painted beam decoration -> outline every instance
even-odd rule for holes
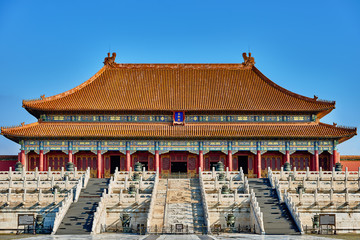
[[[166,153],[172,151],[188,151],[195,154],[198,154],[200,149],[199,146],[199,142],[197,141],[159,141],[158,143],[159,149],[159,153],[161,154]]]
[[[130,154],[132,154],[136,152],[137,151],[148,151],[153,154],[155,154],[155,142],[153,141],[130,141]]]
[[[101,141],[101,147],[100,149],[102,154],[103,154],[108,151],[119,151],[124,154],[126,154],[126,141]]]
[[[229,149],[228,148],[228,141],[204,141],[203,144],[203,153],[205,154],[211,151],[220,151],[226,154],[227,154]]]
[[[261,141],[261,151],[279,151],[283,153],[284,155],[286,152],[286,141],[273,141],[269,140],[271,141]]]
[[[253,141],[249,140],[250,141],[232,141],[232,150],[233,152],[242,151],[249,151],[255,154],[256,154],[257,148],[257,141]]]
[[[297,151],[307,151],[313,154],[315,150],[319,150],[319,154],[325,151],[331,152],[336,149],[338,144],[336,140],[324,140],[318,141],[312,140],[304,141],[298,140],[294,141],[278,140],[264,140],[260,141],[254,140],[243,140],[229,141],[225,140],[213,141],[193,141],[171,140],[156,141],[150,140],[145,140],[141,141],[137,140],[131,140],[127,141],[123,140],[95,141],[84,141],[76,140],[72,141],[50,140],[40,141],[32,140],[20,141],[21,146],[21,150],[25,150],[25,154],[33,151],[39,154],[39,150],[43,150],[45,154],[51,151],[61,151],[65,153],[71,150],[75,153],[81,151],[90,151],[94,153],[100,150],[102,154],[108,151],[119,151],[126,154],[126,150],[130,150],[131,155],[137,151],[147,151],[155,155],[155,150],[159,150],[160,155],[161,154],[171,151],[187,151],[198,155],[200,149],[205,154],[211,151],[220,151],[227,154],[230,149],[235,153],[239,151],[249,151],[255,154],[259,150],[263,153],[270,151],[278,151],[284,154],[286,150],[289,150],[291,154]]]
[[[78,115],[74,116],[54,115],[41,115],[40,120],[48,122],[149,122],[147,123],[156,122],[178,122],[182,124],[184,122],[194,123],[199,122],[311,122],[315,121],[316,117],[312,115],[260,115],[262,116],[254,115],[187,115],[183,112],[174,112],[174,115],[129,115],[125,116],[121,115]]]

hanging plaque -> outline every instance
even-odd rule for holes
[[[185,113],[183,112],[174,112],[173,117],[173,124],[177,124],[184,125],[185,121]]]

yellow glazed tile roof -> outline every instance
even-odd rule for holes
[[[45,112],[117,112],[140,111],[204,111],[269,112],[273,111],[288,112],[313,112],[318,113],[331,111],[335,106],[335,102],[328,102],[302,96],[291,92],[277,85],[267,78],[255,66],[245,67],[241,64],[116,64],[112,66],[106,65],[90,79],[77,87],[61,94],[36,100],[23,101],[23,105],[28,111],[37,116]]]
[[[98,138],[102,139],[107,138],[118,139],[122,138],[161,139],[195,139],[214,138],[218,139],[239,138],[303,138],[338,138],[341,142],[350,138],[356,134],[356,128],[350,128],[338,127],[321,123],[295,124],[279,124],[259,123],[253,124],[249,123],[245,124],[236,124],[232,123],[226,124],[186,124],[185,126],[179,125],[173,126],[169,123],[148,123],[144,124],[124,123],[107,123],[103,122],[89,123],[74,123],[70,122],[64,123],[40,122],[36,122],[31,124],[10,128],[2,128],[2,134],[13,140],[32,138],[41,138],[45,139],[54,138]]]

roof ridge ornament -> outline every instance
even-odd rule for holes
[[[105,58],[103,63],[105,64],[103,65],[107,65],[111,66],[115,64],[116,53],[114,52],[113,51],[111,58],[110,56],[110,52],[107,53],[108,56]]]
[[[244,66],[254,66],[255,64],[255,62],[254,57],[251,56],[251,52],[249,52],[249,56],[248,57],[245,51],[242,55],[244,59],[244,62],[241,64]]]

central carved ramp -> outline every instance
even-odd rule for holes
[[[201,233],[203,229],[202,228],[204,224],[204,215],[200,189],[199,179],[169,179],[168,181],[165,212],[165,217],[164,224],[166,228],[166,231],[172,230],[174,233],[178,230],[174,228],[176,228],[177,224],[182,224],[183,227],[182,232],[197,233]]]
[[[168,232],[172,227],[175,231],[176,224],[182,224],[184,228],[183,231],[193,232],[193,224],[194,222],[192,210],[192,205],[191,192],[190,179],[168,179],[168,187],[165,212],[165,226]]]
[[[277,235],[281,235],[300,234],[285,204],[284,203],[280,203],[277,197],[276,191],[271,188],[269,181],[266,177],[262,179],[248,179],[250,189],[253,189],[261,210],[263,213],[264,226],[266,234]]]
[[[81,191],[80,196],[78,202],[72,204],[69,209],[57,231],[55,235],[62,235],[85,234],[90,234],[92,226],[94,214],[100,200],[101,195],[108,184],[108,179],[104,179],[90,178],[86,188]]]

